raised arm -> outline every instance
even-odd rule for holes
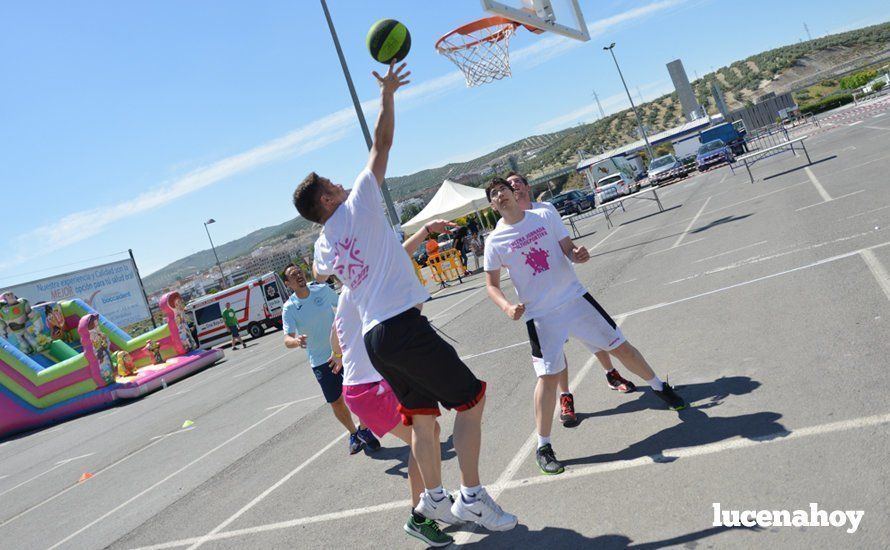
[[[512,320],[517,320],[521,318],[525,311],[525,306],[521,303],[514,305],[507,299],[500,286],[500,269],[486,271],[486,290],[491,300]]]
[[[449,227],[458,227],[456,223],[441,219],[436,219],[425,224],[423,228],[404,241],[403,247],[409,254],[413,254],[416,250],[429,236],[432,232],[440,233]]]
[[[372,72],[381,87],[381,106],[374,132],[373,143],[369,156],[368,167],[374,175],[379,185],[384,182],[389,153],[393,142],[394,128],[394,93],[402,86],[409,83],[407,79],[411,71],[403,72],[407,64],[403,63],[397,67],[394,60],[390,65],[386,74],[381,77],[376,71]]]

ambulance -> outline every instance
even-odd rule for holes
[[[241,333],[247,332],[252,338],[259,338],[269,329],[282,327],[282,310],[287,290],[277,273],[271,271],[259,277],[248,280],[240,284],[194,300],[187,305],[187,311],[192,315],[199,345],[205,348],[231,341],[231,334],[223,320],[222,313],[228,303],[234,309]]]

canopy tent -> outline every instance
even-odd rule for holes
[[[439,218],[451,220],[470,214],[489,207],[489,203],[484,190],[459,184],[446,179],[426,207],[414,217],[402,225],[402,229],[409,235],[417,231],[430,221]]]

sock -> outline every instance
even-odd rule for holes
[[[445,498],[446,494],[444,489],[441,485],[437,487],[430,489],[426,489],[426,493],[435,501],[439,501]]]
[[[566,392],[561,392],[560,396],[570,396],[572,395],[571,392],[565,391]]]
[[[538,435],[538,448],[540,448],[546,445],[550,444],[551,439],[550,436],[544,436]]]
[[[473,502],[478,500],[477,496],[481,488],[481,484],[474,487],[468,487],[461,485],[461,494],[465,501],[469,502]]]
[[[415,522],[419,523],[423,523],[427,518],[421,514],[419,514],[413,507],[411,510],[411,514]]]
[[[662,391],[664,386],[662,382],[657,375],[650,380],[647,380],[647,382],[653,390],[658,391]]]
[[[617,374],[618,374],[615,368],[614,367],[606,371],[606,376]]]

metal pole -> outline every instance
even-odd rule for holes
[[[221,266],[214,244],[210,235],[208,226],[205,221],[204,226],[206,231],[216,260],[216,263],[221,274],[223,287],[227,286],[226,285],[225,275]]]
[[[615,45],[613,42],[612,45],[604,48],[610,52],[614,61],[631,106],[634,113],[649,155],[649,162],[651,162],[655,157],[639,114],[634,104],[630,93],[613,50]]]
[[[139,273],[138,267],[135,261],[132,249],[128,249],[129,255],[139,283],[142,294],[149,312],[153,328],[157,328],[157,325],[155,321],[154,316],[151,310],[146,291],[144,287],[143,282]]]
[[[369,151],[372,149],[373,142],[364,114],[352,81],[350,73],[337,36],[336,31],[325,0],[320,0],[321,4],[342,69],[365,140]],[[394,205],[386,182],[381,182],[381,189],[386,206],[388,216],[392,225],[399,230],[400,226],[400,221]]]

